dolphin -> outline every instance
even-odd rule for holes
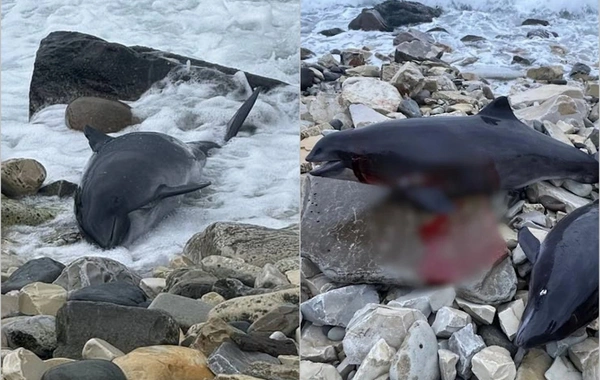
[[[84,132],[93,153],[84,171],[81,182],[75,193],[75,214],[79,229],[86,241],[106,249],[128,245],[157,225],[160,221],[177,207],[183,195],[199,190],[211,184],[202,179],[202,170],[205,164],[208,151],[220,146],[214,142],[202,141],[186,143],[165,134],[150,132],[133,132],[117,137],[111,137],[87,125]],[[260,91],[258,87],[238,110],[228,124],[224,140],[227,142],[237,134],[256,101]]]
[[[549,233],[541,244],[526,227],[519,230],[518,241],[529,260],[533,265],[529,285],[529,296],[515,340],[516,345],[526,349],[564,338],[592,322],[599,314],[599,283],[598,279],[599,263],[598,251],[599,247],[599,218],[598,199],[588,205],[578,208],[559,221]]]
[[[326,135],[320,139],[306,158],[307,162],[322,162],[321,166],[311,171],[311,175],[393,187],[400,197],[423,209],[444,214],[454,209],[450,198],[481,194],[491,194],[501,190],[516,190],[539,181],[553,179],[570,179],[583,183],[598,183],[598,162],[590,155],[541,133],[519,121],[513,113],[507,97],[498,97],[474,116],[418,118],[387,121],[356,129],[346,130]]]

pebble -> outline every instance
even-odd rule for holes
[[[123,372],[116,364],[106,360],[82,360],[78,361],[67,362],[54,366],[45,372],[41,380],[80,380],[84,379],[105,380],[126,380],[125,374]],[[138,379],[143,380],[140,376]]]
[[[22,314],[29,315],[49,315],[56,316],[57,311],[66,303],[67,297],[67,293],[65,289],[57,285],[36,282],[27,285],[21,289],[18,300],[19,304],[19,310]]]
[[[517,371],[516,380],[531,380],[544,379],[544,374],[550,367],[552,363],[552,360],[548,354],[543,350],[536,348],[531,348],[525,355]]]
[[[460,285],[457,291],[458,296],[468,301],[488,305],[497,305],[512,300],[517,290],[517,276],[511,262],[511,258],[506,258],[488,272],[475,280]]]
[[[306,360],[302,360],[300,363],[300,372],[302,376],[302,380],[343,380],[338,372],[335,367],[329,364],[321,363],[316,363]]]
[[[256,352],[248,352],[240,350],[237,345],[231,342],[224,342],[208,357],[208,366],[213,373],[224,374],[230,374],[243,373],[247,367],[251,365],[254,362],[261,361],[276,364],[280,364],[278,359],[268,354]]]
[[[597,337],[590,337],[579,343],[572,345],[568,350],[568,355],[572,362],[579,371],[583,372],[586,365],[592,356],[598,356],[599,345],[598,344],[599,342]]]
[[[322,328],[309,323],[302,326],[301,339],[302,344],[300,346],[301,355],[302,359],[318,362],[332,362],[337,360],[336,346],[339,346],[339,342],[332,341],[325,335]],[[348,364],[353,364],[348,361]]]
[[[277,307],[258,319],[248,328],[248,332],[271,332],[280,331],[287,336],[291,335],[298,327],[300,322],[299,318],[300,314],[296,305],[292,304],[282,304]]]
[[[327,333],[327,337],[331,340],[336,341],[342,341],[345,335],[345,329],[341,327],[335,326],[334,327],[330,329]]]
[[[546,346],[546,351],[553,359],[564,354],[568,351],[569,347],[582,342],[588,337],[585,328],[581,328],[569,336],[561,340],[557,341],[549,342]]]
[[[52,357],[54,349],[57,347],[57,335],[55,317],[42,315],[27,317],[18,317],[7,319],[2,321],[2,333],[6,338],[8,347],[15,349],[22,347],[32,352],[41,358],[46,359]]]
[[[516,355],[518,349],[506,336],[500,328],[494,324],[492,325],[482,325],[478,326],[477,333],[481,336],[484,341],[486,346],[499,346],[504,348],[510,352],[513,357]]]
[[[458,374],[464,378],[468,378],[471,374],[471,361],[473,356],[484,348],[486,347],[484,341],[480,336],[475,334],[473,327],[473,324],[468,324],[467,326],[451,335],[449,342],[449,349],[459,356],[458,370]]]
[[[498,316],[500,324],[501,330],[505,333],[509,340],[512,340],[516,335],[524,310],[524,305],[523,300],[519,299],[508,304],[501,306],[498,311]]]
[[[265,264],[262,270],[257,276],[254,284],[255,288],[273,288],[278,286],[290,284],[286,276],[282,273],[272,264]]]
[[[30,351],[23,348],[17,348],[17,349],[7,354],[2,363],[2,374],[5,380],[37,380],[41,379],[46,367],[43,361]]]
[[[346,327],[356,312],[371,303],[379,303],[379,296],[375,288],[370,285],[351,285],[344,287],[335,289],[319,294],[307,301],[302,303],[300,309],[304,319],[312,322],[317,325],[328,325]]]
[[[471,317],[465,312],[449,307],[444,307],[436,313],[434,324],[431,326],[437,337],[444,338],[448,338],[455,332],[463,328],[468,324],[471,323]]]
[[[186,263],[186,266],[174,270],[169,273],[166,278],[166,286],[163,291],[173,294],[189,298],[197,299],[202,297],[205,294],[213,290],[214,284],[218,281],[217,277],[196,266],[188,266]]]
[[[83,348],[82,353],[82,359],[93,359],[106,360],[111,361],[116,358],[124,355],[124,353],[120,350],[104,340],[96,338],[92,338],[86,342]]]
[[[51,283],[59,277],[65,267],[62,263],[56,261],[50,258],[40,258],[26,262],[10,275],[9,279],[3,282],[2,285],[1,293],[4,294],[14,290],[20,290],[25,286],[34,282]],[[7,262],[3,255],[2,262],[4,266]]]
[[[188,331],[188,336],[192,336],[195,338],[189,347],[199,350],[207,355],[209,355],[224,342],[230,341],[230,335],[236,330],[233,326],[218,318],[211,318],[206,322],[192,326]]]
[[[516,366],[507,350],[498,346],[491,346],[483,349],[474,355],[472,359],[472,370],[479,380],[514,380],[516,376]]]
[[[437,352],[438,348],[436,337],[432,329],[426,321],[422,320],[416,320],[409,329],[405,338],[398,350],[391,363],[389,376],[391,380],[400,380],[409,378],[416,378],[424,380],[435,380],[439,379],[439,368]]]
[[[225,301],[226,300],[224,297],[219,294],[215,292],[211,292],[204,294],[200,299],[202,302],[215,306]]]
[[[161,293],[154,299],[148,308],[150,310],[158,310],[163,311],[172,316],[185,331],[194,324],[207,321],[209,313],[213,308],[213,305],[201,301],[167,293]]]
[[[355,375],[355,379],[366,380],[376,380],[379,376],[389,374],[391,363],[396,353],[396,350],[387,344],[384,339],[380,339],[371,349],[361,364]]]
[[[456,379],[457,372],[456,368],[459,358],[459,356],[453,352],[447,349],[438,349],[438,361],[440,369],[441,380],[452,380]]]
[[[289,270],[284,273],[289,282],[294,285],[300,286],[301,282],[301,278],[300,271],[299,269],[295,269],[293,270]]]
[[[140,282],[140,288],[147,294],[148,298],[153,299],[160,293],[161,293],[166,286],[166,279],[162,278],[153,277],[149,278],[143,278]]]
[[[489,325],[493,322],[496,312],[496,308],[490,305],[485,305],[473,303],[459,298],[456,298],[457,305],[471,316],[475,320],[480,323],[484,324]]]
[[[233,259],[228,257],[212,255],[202,259],[201,263],[204,270],[220,279],[227,278],[234,278],[242,281],[245,285],[254,286],[257,276],[261,273],[262,269],[259,267],[246,263],[241,258]]]
[[[270,293],[234,298],[221,303],[213,308],[209,313],[209,317],[216,317],[224,319],[225,321],[242,320],[246,320],[253,323],[271,311],[276,309],[283,304],[290,304],[297,305],[299,302],[299,290],[296,288],[275,291]]]
[[[394,308],[383,305],[374,304],[370,304],[357,311],[347,327],[345,336],[343,342],[344,351],[348,358],[351,364],[360,364],[374,344],[380,339],[384,339],[392,347],[399,348],[410,328],[415,321],[420,320],[427,321],[422,313],[417,310],[402,308]]]
[[[83,131],[85,126],[89,125],[96,129],[105,133],[113,133],[140,122],[141,121],[133,116],[130,106],[119,101],[106,99],[98,97],[79,97],[67,105],[65,113],[65,120],[67,127],[74,130]]]
[[[1,165],[1,184],[2,194],[12,198],[36,194],[46,178],[46,171],[43,165],[39,162],[33,159],[18,158],[4,161]]]
[[[568,358],[563,356],[558,356],[554,361],[550,367],[545,373],[545,380],[582,380],[582,375],[575,367]]]

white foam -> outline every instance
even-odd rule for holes
[[[49,4],[31,0],[2,2],[2,160],[20,157],[36,158],[47,168],[47,182],[63,179],[78,183],[91,151],[82,133],[69,130],[64,123],[65,104],[47,107],[28,122],[28,92],[36,51],[41,39],[54,30],[71,30],[91,34],[110,41],[131,45],[141,45],[189,56],[282,80],[293,84],[298,83],[298,24],[299,4],[294,1],[231,1],[193,0],[124,2],[116,0],[89,1],[57,0]],[[111,257],[136,269],[145,270],[167,262],[175,255],[180,254],[185,243],[194,234],[216,221],[234,221],[280,228],[298,221],[299,188],[298,161],[298,101],[296,87],[289,86],[259,97],[247,120],[256,129],[254,133],[243,131],[208,158],[204,173],[211,186],[187,198],[184,205],[154,230],[131,247],[103,251],[84,242],[61,246],[47,241],[75,227],[72,200],[38,197],[25,200],[33,204],[57,208],[60,212],[55,220],[43,226],[14,228],[7,237],[14,242],[15,251],[27,259],[46,255],[66,263],[86,254]],[[126,129],[118,134],[136,131],[155,131],[165,133],[185,141],[208,140],[223,144],[226,123],[242,103],[241,90],[229,95],[212,84],[182,83],[148,91],[140,100],[130,103],[135,113],[145,119],[141,124]]]

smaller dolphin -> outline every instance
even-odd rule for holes
[[[541,244],[526,227],[519,230],[518,239],[520,245],[533,266],[530,279],[528,301],[514,343],[525,349],[565,338],[580,328],[589,324],[599,316],[599,283],[598,279],[599,263],[599,219],[598,199],[588,205],[578,208],[559,221]]]
[[[186,143],[165,134],[149,132],[134,132],[114,138],[86,125],[84,132],[94,153],[86,166],[81,182],[75,193],[75,215],[81,233],[87,241],[106,249],[129,244],[153,228],[179,204],[182,195],[201,189],[211,184],[201,178],[202,170],[205,164],[208,150],[220,147],[216,143],[204,141]],[[260,89],[256,89],[240,108],[229,122],[224,140],[228,141],[237,134],[257,99]]]
[[[307,162],[322,162],[321,166],[311,171],[312,175],[393,187],[399,196],[426,210],[445,214],[454,208],[449,198],[480,194],[492,194],[499,190],[514,190],[542,180],[567,178],[583,183],[598,183],[598,163],[593,157],[533,129],[519,121],[515,116],[506,97],[498,97],[475,116],[456,117],[415,118],[382,122],[362,128],[342,131],[330,134],[321,138],[306,158]]]

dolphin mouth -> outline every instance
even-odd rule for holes
[[[324,177],[336,179],[359,182],[359,180],[352,169],[346,167],[342,161],[329,161],[324,163],[310,172],[311,175],[320,177]]]

